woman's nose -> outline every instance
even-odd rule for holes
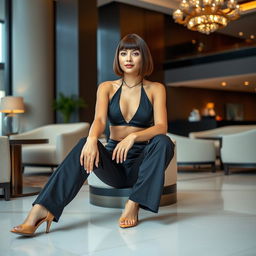
[[[127,56],[127,61],[131,61],[132,59],[132,57],[130,53],[128,53]]]

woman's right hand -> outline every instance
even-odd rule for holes
[[[82,149],[80,157],[80,162],[81,166],[83,166],[87,173],[91,173],[93,169],[94,163],[98,169],[99,157],[99,153],[97,143],[97,139],[93,138],[87,138],[87,140]]]

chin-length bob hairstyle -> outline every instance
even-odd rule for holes
[[[141,65],[138,76],[139,75],[142,77],[148,76],[152,73],[153,69],[153,62],[151,54],[149,49],[146,43],[141,37],[136,34],[129,34],[122,38],[117,47],[115,54],[113,65],[113,69],[115,73],[119,76],[123,76],[123,71],[120,66],[119,59],[119,53],[121,50],[134,49],[139,50],[141,54],[142,60]]]

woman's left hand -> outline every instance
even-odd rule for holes
[[[129,135],[117,144],[112,154],[112,160],[116,159],[117,164],[118,163],[121,163],[126,160],[127,154],[129,150],[133,145],[135,141],[135,136],[131,134]]]

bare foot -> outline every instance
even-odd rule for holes
[[[23,224],[31,226],[35,226],[36,222],[41,219],[45,218],[47,216],[48,210],[44,207],[41,205],[37,204],[33,206],[25,220],[24,220]],[[18,226],[14,227],[14,229],[19,230],[20,226],[19,224]]]
[[[137,224],[138,218],[139,204],[131,200],[128,200],[125,206],[125,208],[119,220],[119,223],[121,227],[125,225],[134,226]]]

